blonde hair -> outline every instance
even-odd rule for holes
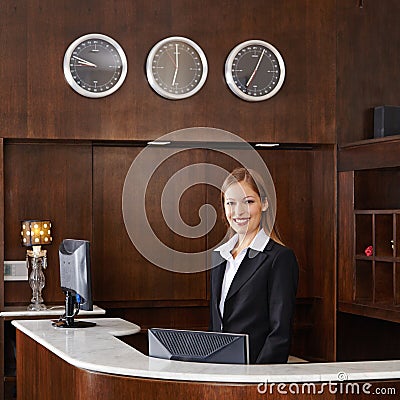
[[[257,193],[262,203],[268,200],[266,185],[260,174],[253,170],[240,167],[234,169],[226,178],[223,183],[221,189],[221,204],[224,211],[224,192],[233,184],[243,182],[249,184],[253,191]],[[268,208],[262,212],[260,225],[273,240],[281,244],[283,244],[274,222],[275,216],[274,210],[268,205]],[[225,215],[223,212],[225,223],[228,225]],[[231,235],[233,235],[233,231],[230,227]]]

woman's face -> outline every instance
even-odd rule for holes
[[[258,195],[247,182],[243,181],[232,184],[232,185],[227,188],[224,195],[224,204],[225,214],[229,224],[232,229],[241,236],[254,236],[259,230],[262,212],[266,210],[268,206],[267,202],[263,203]]]

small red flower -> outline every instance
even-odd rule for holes
[[[368,255],[368,257],[373,255],[373,248],[372,246],[368,246],[364,251],[366,255],[367,257]]]

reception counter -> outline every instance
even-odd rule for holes
[[[359,399],[365,392],[366,398],[376,389],[400,393],[400,361],[343,362],[339,363],[293,363],[281,365],[231,365],[182,362],[150,358],[117,338],[139,332],[139,326],[120,319],[108,318],[90,319],[98,324],[94,328],[78,329],[66,329],[54,328],[49,320],[12,321],[17,330],[17,387],[18,399],[61,399],[65,398],[90,399],[181,399],[237,399],[279,398],[286,398],[289,393],[296,393],[296,398],[310,398],[310,394],[324,398],[340,398],[350,381],[358,386]],[[353,392],[357,386],[351,386]]]

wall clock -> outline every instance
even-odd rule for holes
[[[260,101],[268,99],[275,95],[279,91],[283,84],[285,77],[285,66],[283,58],[277,49],[271,44],[261,40],[249,40],[239,44],[231,51],[226,60],[225,67],[225,78],[229,87],[235,95],[244,100],[249,101]]]
[[[174,36],[162,40],[155,45],[148,54],[146,65],[146,73],[149,84],[158,94],[165,98],[174,100],[187,98],[193,95],[199,91],[205,83],[208,72],[208,66],[206,57],[202,49],[193,41],[184,37]]]
[[[121,86],[125,79],[127,74],[127,59],[122,47],[115,40],[108,36],[101,34],[87,34],[76,39],[66,50],[63,63],[64,75],[70,86],[78,93],[86,97],[95,98],[105,97],[115,92]]]

